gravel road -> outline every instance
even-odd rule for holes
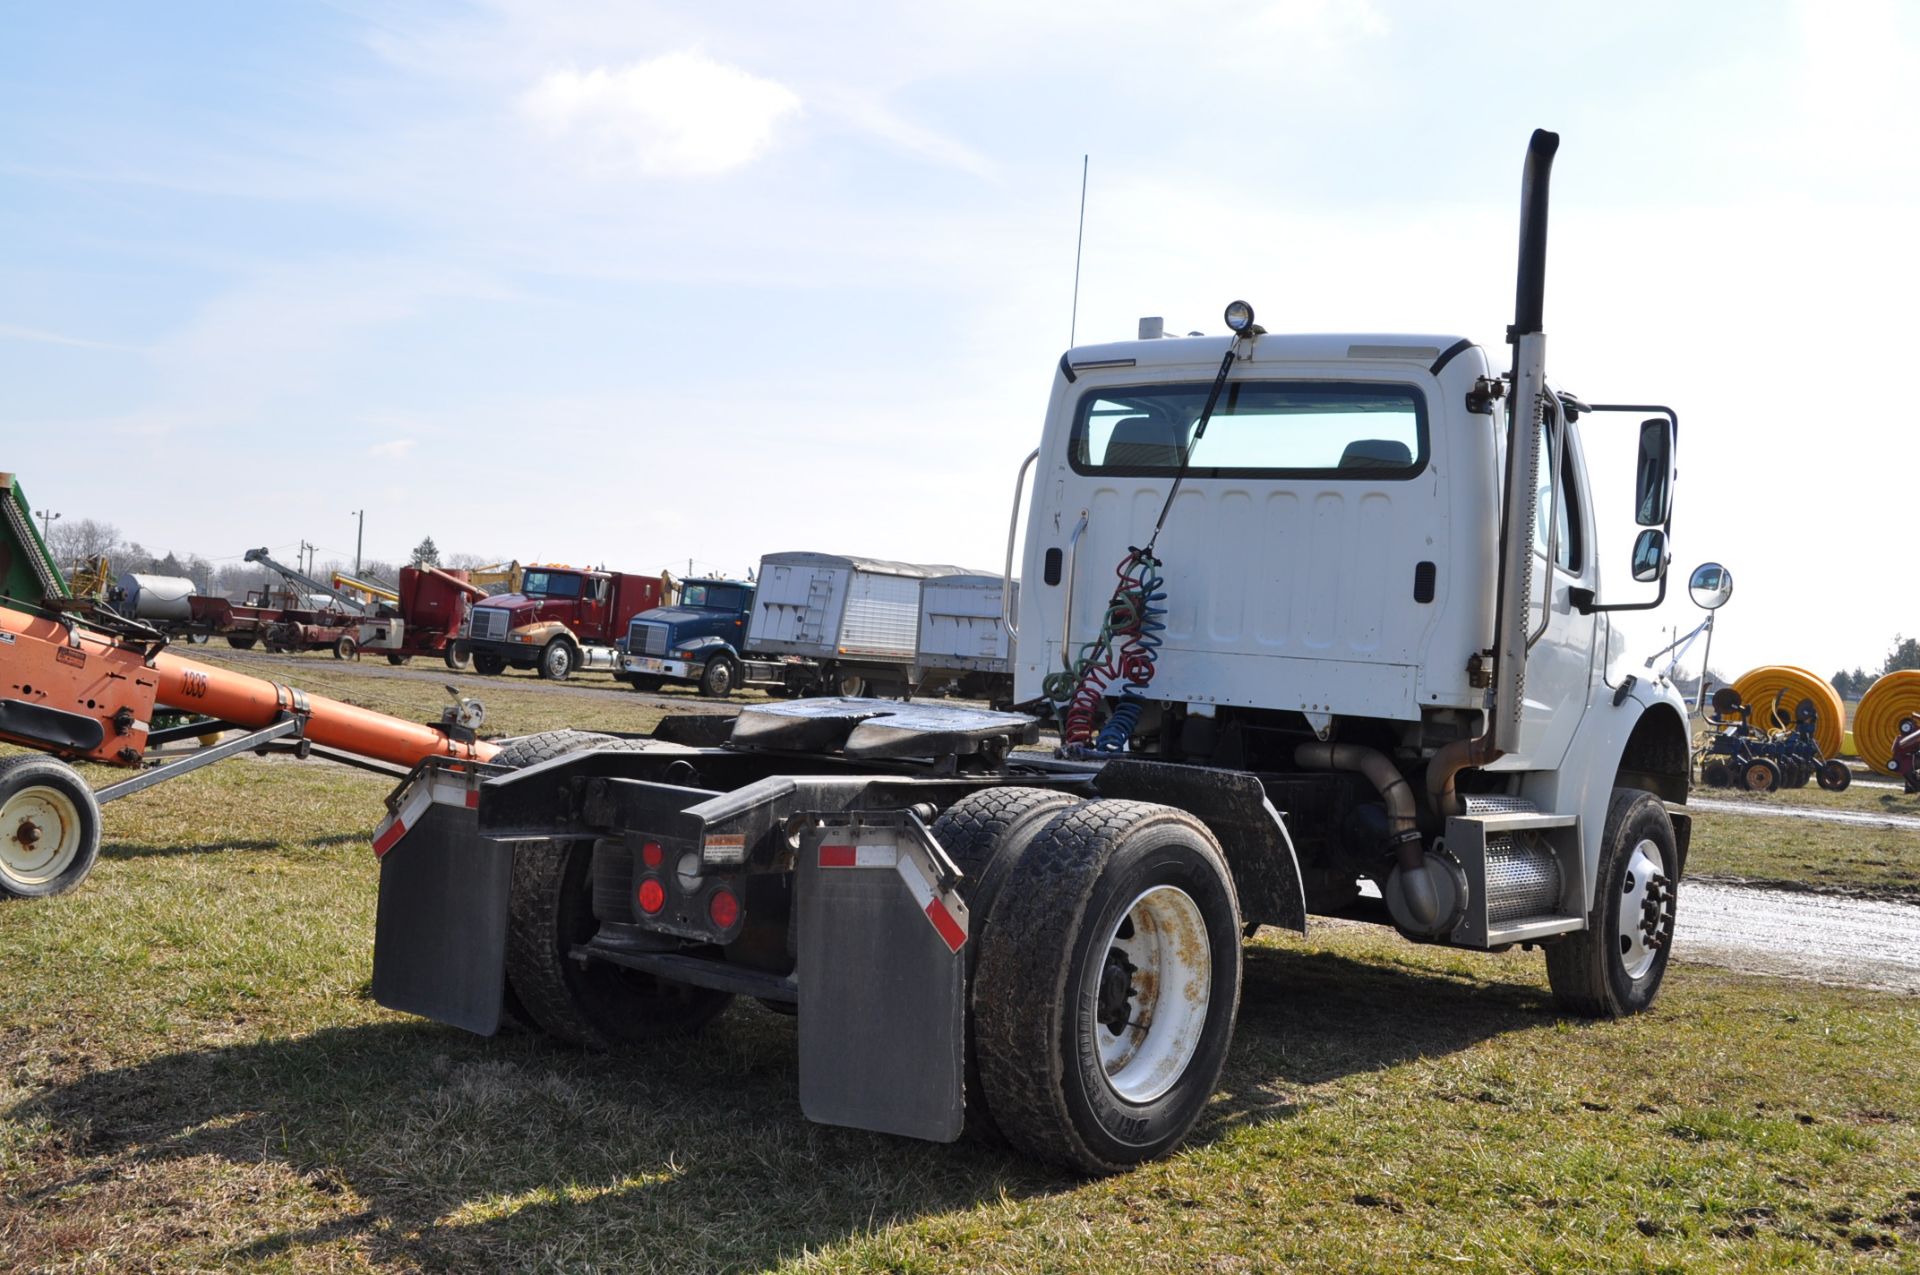
[[[1743,971],[1920,995],[1920,906],[1807,893],[1687,881],[1681,887],[1675,960],[1707,963]]]

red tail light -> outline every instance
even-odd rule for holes
[[[658,869],[663,862],[664,854],[662,846],[657,842],[650,841],[643,844],[641,848],[641,858],[645,867],[649,869]]]
[[[710,919],[716,928],[723,931],[729,929],[738,921],[740,914],[740,907],[737,897],[729,890],[723,887],[716,890],[710,898],[708,909]]]
[[[658,913],[664,906],[666,900],[664,888],[659,880],[650,877],[643,880],[637,889],[637,900],[642,911],[651,914]]]

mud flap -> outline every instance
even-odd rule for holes
[[[812,830],[803,838],[797,865],[799,1085],[802,1111],[809,1120],[941,1142],[957,1140],[964,1126],[963,1017],[967,912],[952,887],[956,875],[929,834],[909,816],[899,826],[832,827]]]
[[[474,809],[428,801],[382,854],[376,923],[372,991],[378,1004],[491,1037],[499,1029],[505,982],[504,966],[513,857],[513,844],[479,836]]]

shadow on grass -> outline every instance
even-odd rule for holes
[[[806,1123],[797,1108],[792,1020],[740,1006],[701,1037],[604,1056],[583,1055],[524,1037],[487,1041],[421,1022],[331,1028],[295,1039],[181,1053],[84,1077],[15,1106],[8,1118],[51,1125],[52,1143],[66,1152],[59,1177],[16,1199],[37,1214],[73,1206],[96,1183],[156,1176],[152,1168],[179,1161],[285,1165],[307,1185],[288,1185],[302,1218],[219,1254],[223,1261],[260,1262],[317,1245],[351,1243],[379,1262],[450,1269],[550,1263],[685,1270],[759,1268],[899,1222],[1071,1189],[1077,1181],[1010,1156],[965,1144],[947,1148]],[[1196,1138],[1204,1143],[1246,1123],[1288,1118],[1305,1088],[1417,1058],[1448,1054],[1503,1032],[1543,1026],[1550,1014],[1539,993],[1320,953],[1249,948],[1240,1030],[1222,1087]],[[348,1190],[365,1206],[343,1214],[329,1199]]]
[[[253,838],[239,838],[188,845],[118,842],[102,844],[100,856],[106,859],[135,859],[176,856],[233,851],[265,851],[295,848],[324,849],[346,846],[364,846],[370,843],[372,833],[364,832],[326,834],[296,841]]]

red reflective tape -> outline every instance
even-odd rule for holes
[[[966,933],[939,897],[935,896],[926,907],[926,914],[941,937],[951,950],[957,952],[963,947],[966,941]]]
[[[465,804],[467,808],[474,809],[479,805],[480,794],[477,789],[470,789],[465,794]]]
[[[408,829],[404,822],[396,818],[389,823],[374,839],[372,848],[377,857],[382,857],[404,836]]]
[[[821,845],[819,853],[819,866],[823,868],[835,867],[840,868],[850,868],[856,865],[856,848],[852,845]]]

